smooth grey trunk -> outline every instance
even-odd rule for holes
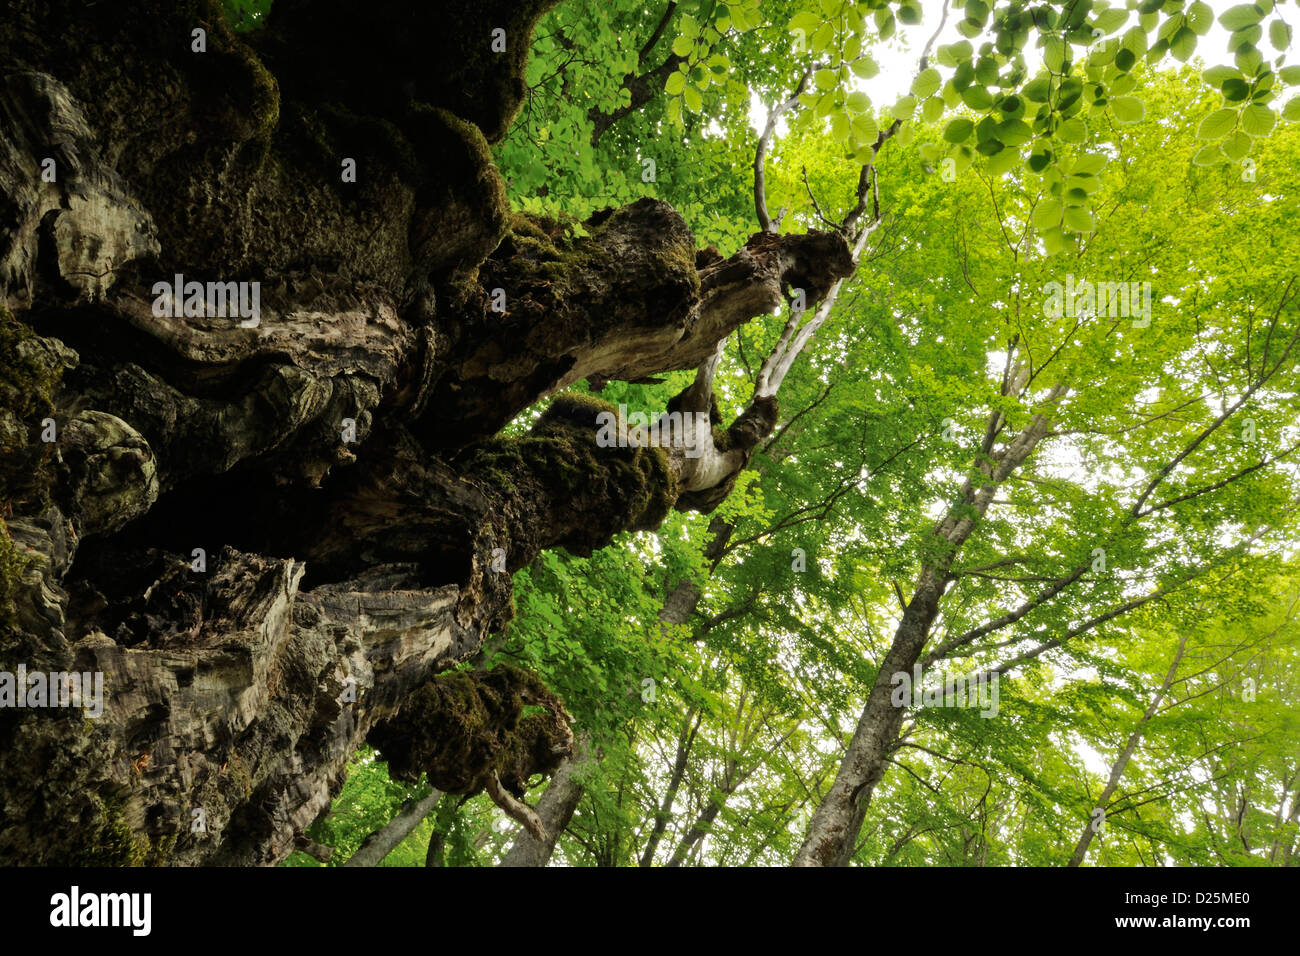
[[[1176,652],[1162,684],[1126,741],[1125,745],[1111,767],[1107,783],[1096,803],[1104,811],[1117,789],[1125,771],[1143,737],[1146,726],[1155,714],[1172,685],[1186,648],[1188,637],[1185,633],[1180,639]],[[1082,864],[1096,831],[1092,820],[1085,826],[1067,866],[1076,867]]]
[[[978,484],[970,478],[963,485],[958,502],[933,529],[942,549],[938,559],[922,567],[913,595],[905,609],[892,644],[882,663],[833,785],[813,816],[805,840],[793,861],[795,866],[847,866],[873,792],[884,774],[888,758],[907,711],[892,704],[892,675],[909,671],[921,657],[947,585],[954,560],[992,502],[996,489],[1025,461],[1049,430],[1049,418],[1041,413],[1000,451],[994,452],[994,442],[1005,422],[999,411],[991,413],[975,468],[984,476]],[[1064,384],[1054,386],[1045,404],[1052,405],[1065,393]]]
[[[894,641],[881,666],[835,781],[814,815],[806,839],[794,861],[795,866],[846,866],[851,856],[856,836],[861,828],[870,799],[887,766],[886,759],[899,733],[907,709],[892,704],[892,674],[910,671],[922,652],[945,585],[941,571],[926,568],[897,630]]]
[[[370,867],[379,865],[435,808],[444,793],[435,789],[426,797],[418,801],[407,800],[401,811],[385,826],[366,837],[358,851],[342,865],[346,867]]]
[[[523,828],[498,865],[505,867],[542,867],[548,864],[560,835],[567,827],[585,791],[585,786],[575,778],[574,774],[588,759],[590,751],[590,738],[584,734],[579,737],[573,756],[566,760],[555,773],[535,808],[545,830],[546,840],[539,840]]]

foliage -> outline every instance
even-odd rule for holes
[[[957,557],[928,648],[950,648],[933,666],[952,676],[1001,666],[997,716],[954,707],[911,712],[854,850],[856,863],[887,865],[1064,865],[1086,829],[1119,753],[1138,737],[1086,859],[1098,864],[1280,865],[1296,859],[1300,772],[1294,746],[1300,714],[1297,530],[1296,334],[1300,131],[1280,92],[1300,78],[1278,55],[1291,39],[1282,3],[1221,9],[1234,65],[1205,68],[1190,59],[1213,11],[1199,2],[962,5],[958,42],[939,45],[904,101],[878,111],[855,84],[871,75],[875,46],[921,18],[918,3],[695,3],[560,5],[540,25],[529,68],[530,98],[496,155],[517,208],[576,217],[647,194],[672,202],[704,243],[732,252],[753,231],[751,94],[768,108],[788,97],[810,62],[826,61],[768,153],[766,198],[788,232],[820,227],[853,206],[863,162],[877,166],[883,219],[828,321],[781,388],[781,422],[727,502],[713,516],[673,515],[657,532],[627,535],[588,559],[550,551],[515,575],[517,616],[474,664],[516,663],[539,674],[594,742],[583,799],[554,856],[569,865],[788,863],[835,772],[920,568],[935,555],[934,523],[977,469],[991,413],[1009,434],[1050,412],[1049,437],[1005,484]],[[741,410],[786,316],[759,317],[729,339],[715,386],[725,416]],[[492,865],[510,843],[495,808],[479,796],[423,825],[458,837],[448,863]],[[401,804],[364,757],[347,784],[371,789],[373,813],[359,814],[350,791],[315,833],[354,846]],[[691,376],[678,372],[659,384],[610,383],[600,397],[646,411],[661,409]],[[1051,288],[1086,282],[1135,289],[1135,297],[1054,309]],[[685,580],[701,597],[683,626],[660,621],[664,600]],[[1187,643],[1167,697],[1145,717],[1182,639]],[[606,123],[643,93],[637,78],[653,74],[653,95]],[[878,156],[862,151],[900,119]]]

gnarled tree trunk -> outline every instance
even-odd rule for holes
[[[701,367],[681,410],[710,411],[711,357],[728,333],[802,287],[813,300],[852,270],[851,252],[840,234],[757,235],[731,257],[698,249],[687,225],[667,204],[647,199],[593,216],[576,239],[561,224],[511,213],[489,146],[504,135],[524,95],[522,71],[534,23],[555,0],[481,0],[431,5],[375,0],[361,14],[342,0],[277,0],[264,32],[236,37],[215,0],[135,0],[99,5],[63,0],[0,0],[0,366],[0,488],[7,534],[0,538],[0,670],[103,673],[103,715],[90,718],[72,708],[0,708],[0,860],[23,863],[276,864],[338,792],[349,756],[368,738],[392,741],[404,704],[452,664],[470,657],[512,613],[510,572],[555,545],[586,555],[622,530],[654,528],[672,508],[714,508],[777,417],[775,399],[760,399],[698,458],[677,447],[604,447],[595,438],[599,404],[561,396],[526,437],[494,437],[520,411],[572,384]],[[502,752],[472,785],[499,788],[533,768]],[[413,753],[433,754],[452,723],[401,729]]]

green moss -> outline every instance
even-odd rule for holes
[[[255,120],[256,126],[255,137],[267,139],[278,125],[280,117],[280,96],[277,81],[252,49],[239,43],[233,50],[244,62],[252,75],[251,103],[250,108]]]
[[[573,284],[574,279],[593,272],[596,266],[593,244],[579,242],[575,229],[578,220],[515,213],[508,218],[508,232],[496,257],[509,263],[511,286],[516,295],[528,295],[541,301],[550,299],[561,305],[575,290]]]
[[[253,782],[251,774],[243,759],[236,753],[232,752],[228,758],[226,768],[232,779],[245,795],[251,794],[253,789]]]
[[[0,632],[17,626],[16,615],[16,598],[21,586],[22,576],[31,562],[26,558],[19,554],[4,521],[0,518]]]
[[[600,447],[597,442],[600,413],[618,414],[614,405],[593,396],[568,393],[555,399],[526,436],[494,440],[476,449],[469,471],[494,489],[533,500],[543,495],[568,511],[589,516],[590,520],[578,522],[562,544],[576,553],[587,553],[605,544],[617,531],[653,529],[663,521],[677,500],[678,490],[665,448]]]
[[[398,717],[374,729],[369,739],[388,763],[389,773],[394,779],[415,782],[425,773],[432,787],[454,794],[474,794],[483,790],[494,771],[507,790],[521,798],[532,775],[552,772],[565,757],[572,738],[562,704],[535,674],[504,664],[486,672],[456,671],[439,675],[408,696]]]
[[[0,514],[29,503],[38,509],[46,505],[49,482],[48,468],[52,462],[53,446],[36,440],[43,419],[53,415],[53,398],[65,367],[53,352],[42,347],[39,338],[0,306]]]
[[[148,850],[145,865],[153,867],[166,865],[174,851],[178,838],[175,834],[155,838],[151,836],[148,843]]]
[[[72,866],[104,867],[140,866],[149,861],[152,848],[149,841],[137,839],[123,818],[122,803],[114,797],[101,798],[95,797],[94,804],[97,814],[97,819],[90,821],[88,834],[80,849],[71,862]]]
[[[43,510],[49,504],[54,445],[39,440],[42,419],[54,416],[54,396],[65,367],[63,359],[42,345],[40,338],[0,306],[0,630],[11,633],[16,624],[15,599],[20,590],[22,576],[31,563],[15,546],[4,518],[16,511],[29,514]]]

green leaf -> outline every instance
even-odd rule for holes
[[[1028,124],[1019,119],[1009,119],[997,125],[997,138],[1007,146],[1016,147],[1028,142],[1033,136],[1032,130]]]
[[[1234,161],[1241,159],[1249,153],[1252,145],[1252,137],[1244,132],[1239,130],[1228,136],[1220,146],[1227,157]]]
[[[1198,139],[1207,140],[1216,140],[1227,134],[1236,126],[1237,114],[1234,110],[1225,108],[1214,111],[1202,120],[1196,134]]]
[[[666,109],[666,117],[671,124],[677,125],[681,125],[681,100],[675,97],[669,100]]]
[[[971,109],[982,112],[992,107],[993,103],[993,96],[982,86],[971,86],[961,93],[962,101]]]
[[[1022,95],[1027,99],[1034,102],[1044,103],[1048,101],[1050,93],[1050,80],[1046,77],[1041,77],[1032,81],[1025,86],[1022,91]]]
[[[1170,53],[1181,62],[1187,62],[1195,51],[1197,38],[1195,32],[1183,26],[1173,36],[1170,40]]]
[[[674,96],[681,95],[686,85],[686,73],[675,71],[669,75],[665,84],[665,91],[670,95]]]
[[[962,62],[969,61],[973,55],[973,48],[970,42],[966,40],[961,40],[952,44],[941,46],[938,52],[937,59],[942,66],[955,67]]]
[[[865,79],[869,79],[877,75],[879,71],[879,65],[868,55],[854,61],[850,66],[853,73],[860,78]]]
[[[1082,206],[1067,206],[1064,210],[1064,225],[1070,229],[1082,233],[1092,233],[1095,229],[1095,221],[1091,212]]]
[[[842,141],[847,140],[849,135],[850,124],[848,116],[842,112],[835,112],[830,118],[831,133],[834,139]]]
[[[942,99],[938,97],[931,97],[924,102],[922,109],[922,116],[925,121],[931,123],[936,122],[940,119],[944,112],[946,107]]]
[[[814,76],[814,83],[816,88],[820,90],[827,91],[834,89],[838,84],[838,75],[835,70],[825,69],[821,69],[816,72]]]
[[[1100,30],[1103,35],[1111,34],[1120,28],[1127,21],[1129,14],[1128,10],[1116,7],[1098,13],[1093,24],[1093,29]],[[1207,11],[1212,15],[1207,6]]]
[[[1212,166],[1226,161],[1226,158],[1217,145],[1210,144],[1203,147],[1193,156],[1192,160],[1193,164],[1200,166]]]
[[[1300,65],[1294,65],[1282,67],[1278,74],[1283,83],[1290,85],[1300,85]]]
[[[1285,51],[1289,46],[1292,34],[1291,27],[1280,20],[1273,20],[1269,27],[1269,39],[1272,46],[1279,51]]]
[[[1044,64],[1052,73],[1061,73],[1065,60],[1067,47],[1063,39],[1056,36],[1049,36],[1045,38],[1044,57]]]
[[[943,138],[950,143],[960,143],[969,138],[974,128],[972,121],[965,118],[955,118],[948,123],[943,133]]]
[[[867,93],[860,91],[854,91],[849,94],[846,100],[847,109],[855,113],[863,113],[870,109],[871,105],[871,100]]]
[[[814,55],[821,53],[829,46],[834,39],[835,35],[834,25],[830,23],[825,23],[814,33],[810,42],[811,50]]]
[[[872,116],[864,114],[854,117],[851,124],[853,132],[861,142],[873,145],[879,134],[878,124]]]
[[[1241,4],[1229,8],[1220,15],[1219,22],[1226,30],[1235,31],[1256,24],[1261,20],[1263,13],[1253,4]]]
[[[1075,161],[1072,168],[1072,174],[1098,175],[1105,166],[1107,161],[1105,156],[1098,153],[1081,155]]]
[[[911,84],[911,93],[915,96],[922,99],[929,97],[938,91],[942,84],[942,77],[937,69],[930,67],[920,73]]]
[[[1001,151],[990,157],[987,163],[987,170],[992,175],[1002,175],[1017,165],[1019,160],[1019,152],[1009,148]]]
[[[1056,200],[1044,199],[1035,207],[1032,217],[1033,226],[1040,231],[1054,227],[1060,223],[1063,209],[1062,204]]]
[[[693,112],[700,112],[702,109],[702,97],[698,89],[694,86],[685,86],[682,93],[686,107]]]
[[[788,32],[811,34],[821,25],[822,21],[816,14],[810,11],[801,11],[792,17],[787,26]]]
[[[1294,122],[1300,120],[1300,97],[1294,97],[1286,103],[1282,110],[1282,118],[1289,122]]]
[[[1261,52],[1255,47],[1246,47],[1238,50],[1233,60],[1246,77],[1256,77],[1263,69],[1263,58]]]
[[[1205,36],[1213,26],[1214,16],[1212,8],[1206,3],[1197,0],[1190,5],[1186,13],[1188,25],[1197,36]]]
[[[904,120],[909,119],[914,113],[917,101],[915,96],[908,95],[900,98],[890,110],[892,116],[897,119]]]
[[[1129,28],[1125,33],[1120,42],[1121,48],[1130,51],[1136,56],[1141,56],[1147,52],[1148,44],[1147,31],[1140,25]]]
[[[683,35],[679,35],[674,40],[671,47],[673,54],[684,57],[689,55],[694,48],[694,39]]]
[[[1053,227],[1040,232],[1048,256],[1058,254],[1066,250],[1069,246],[1069,241],[1067,236],[1060,227]]]
[[[1127,125],[1140,122],[1145,117],[1145,106],[1142,100],[1136,97],[1128,96],[1121,96],[1110,99],[1109,104],[1116,122]]]
[[[1063,121],[1057,131],[1057,137],[1066,143],[1082,143],[1086,140],[1087,134],[1086,126],[1082,119],[1074,117]]]
[[[1234,67],[1223,65],[1218,65],[1206,69],[1202,74],[1202,79],[1208,84],[1219,88],[1226,81],[1230,79],[1242,79],[1242,74]]]
[[[1243,101],[1250,96],[1250,86],[1245,80],[1234,76],[1223,81],[1221,89],[1225,100],[1230,103]]]
[[[1248,106],[1242,111],[1240,123],[1243,130],[1253,136],[1266,136],[1273,128],[1276,122],[1276,115],[1272,109],[1267,106],[1257,103]]]

